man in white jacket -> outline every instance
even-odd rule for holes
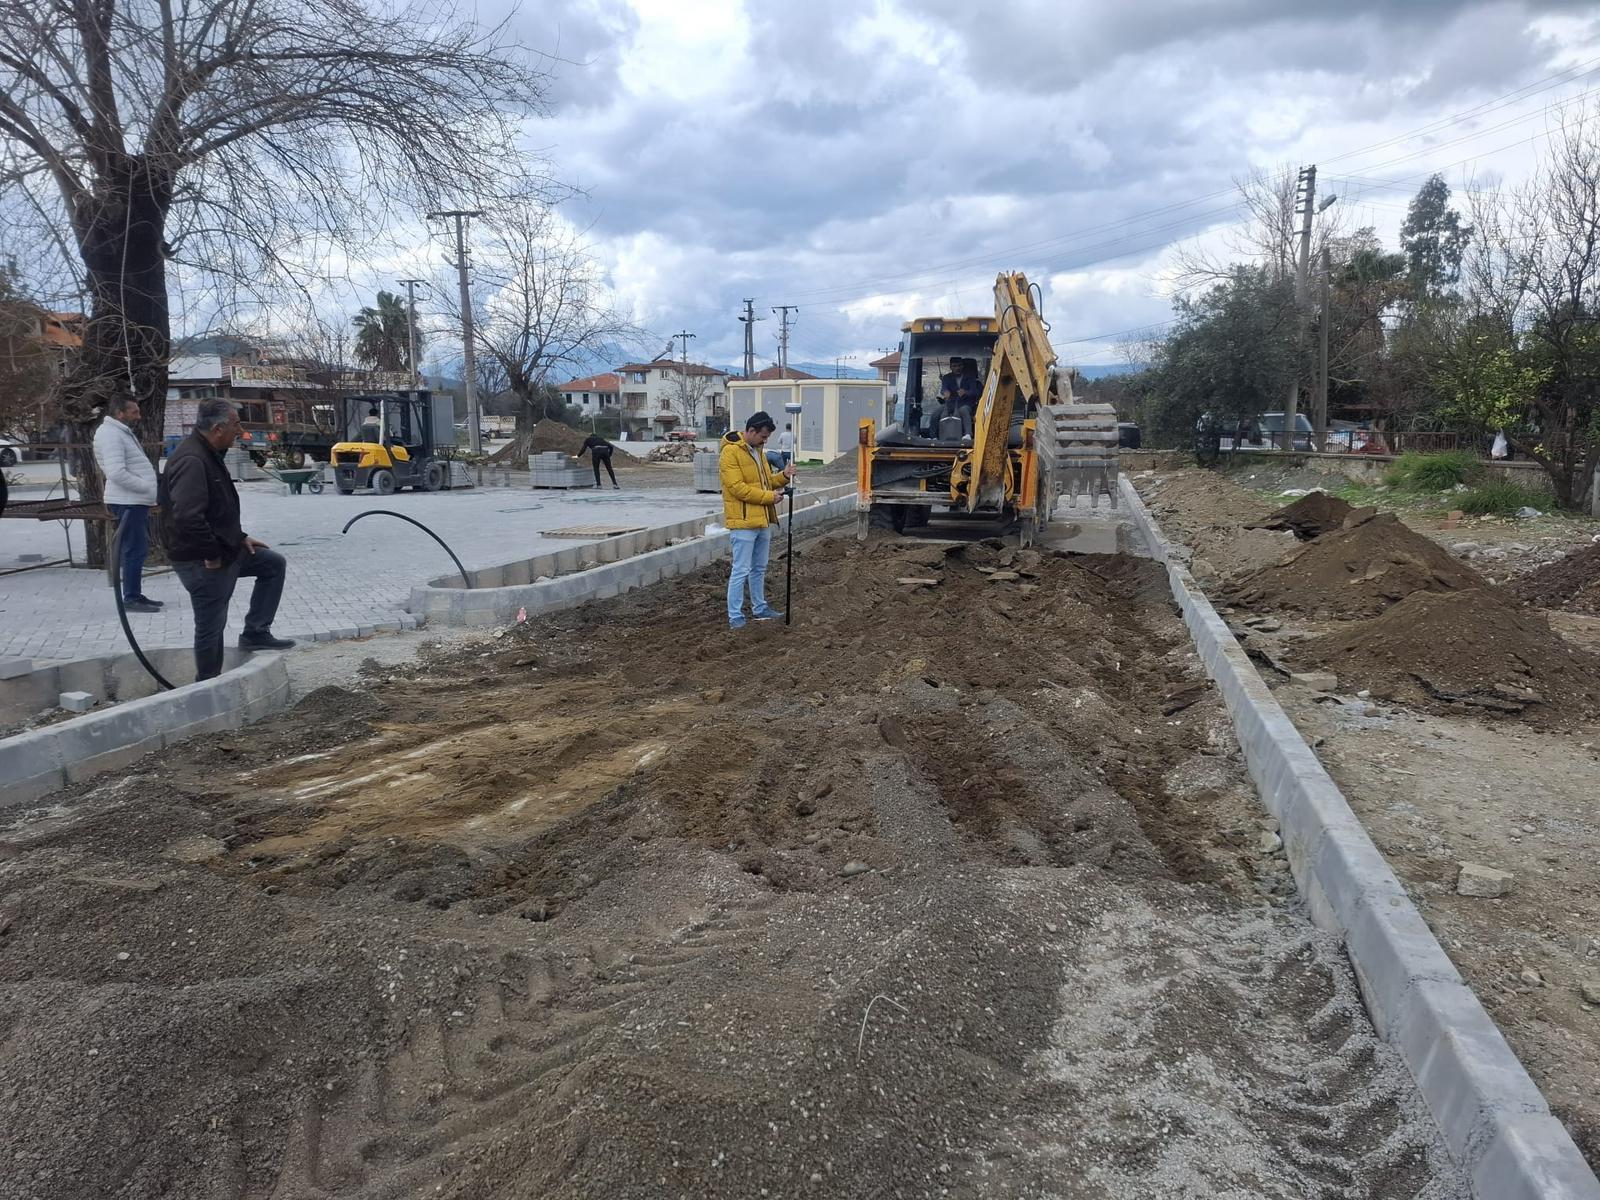
[[[115,393],[94,438],[94,455],[104,477],[104,501],[118,522],[120,537],[120,565],[122,593],[127,611],[141,613],[159,613],[163,605],[142,595],[142,570],[148,551],[148,520],[151,507],[157,503],[158,476],[131,426],[141,417],[137,399],[128,393]]]

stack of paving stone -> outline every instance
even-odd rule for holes
[[[719,469],[720,455],[714,452],[698,452],[693,456],[694,476],[694,488],[696,492],[719,492],[721,488]]]
[[[532,488],[585,488],[594,486],[592,470],[583,466],[576,460],[558,451],[548,451],[530,455],[529,461]]]

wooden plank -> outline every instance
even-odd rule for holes
[[[587,525],[544,531],[544,536],[556,538],[582,538],[587,539],[619,536],[643,530],[643,526]]]

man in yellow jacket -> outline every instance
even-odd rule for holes
[[[783,614],[771,608],[764,595],[764,585],[773,529],[778,524],[778,505],[784,489],[796,475],[792,463],[778,472],[768,462],[764,447],[776,426],[772,418],[762,410],[749,417],[742,434],[731,430],[724,437],[720,452],[719,471],[724,507],[724,523],[730,532],[733,563],[727,593],[729,627],[739,629],[747,623],[742,609],[747,584],[753,619],[760,621],[781,619]]]

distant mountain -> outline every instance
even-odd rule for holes
[[[1095,365],[1081,365],[1076,368],[1086,379],[1095,380],[1110,376],[1115,376],[1137,372],[1143,367],[1126,364],[1099,364]]]

